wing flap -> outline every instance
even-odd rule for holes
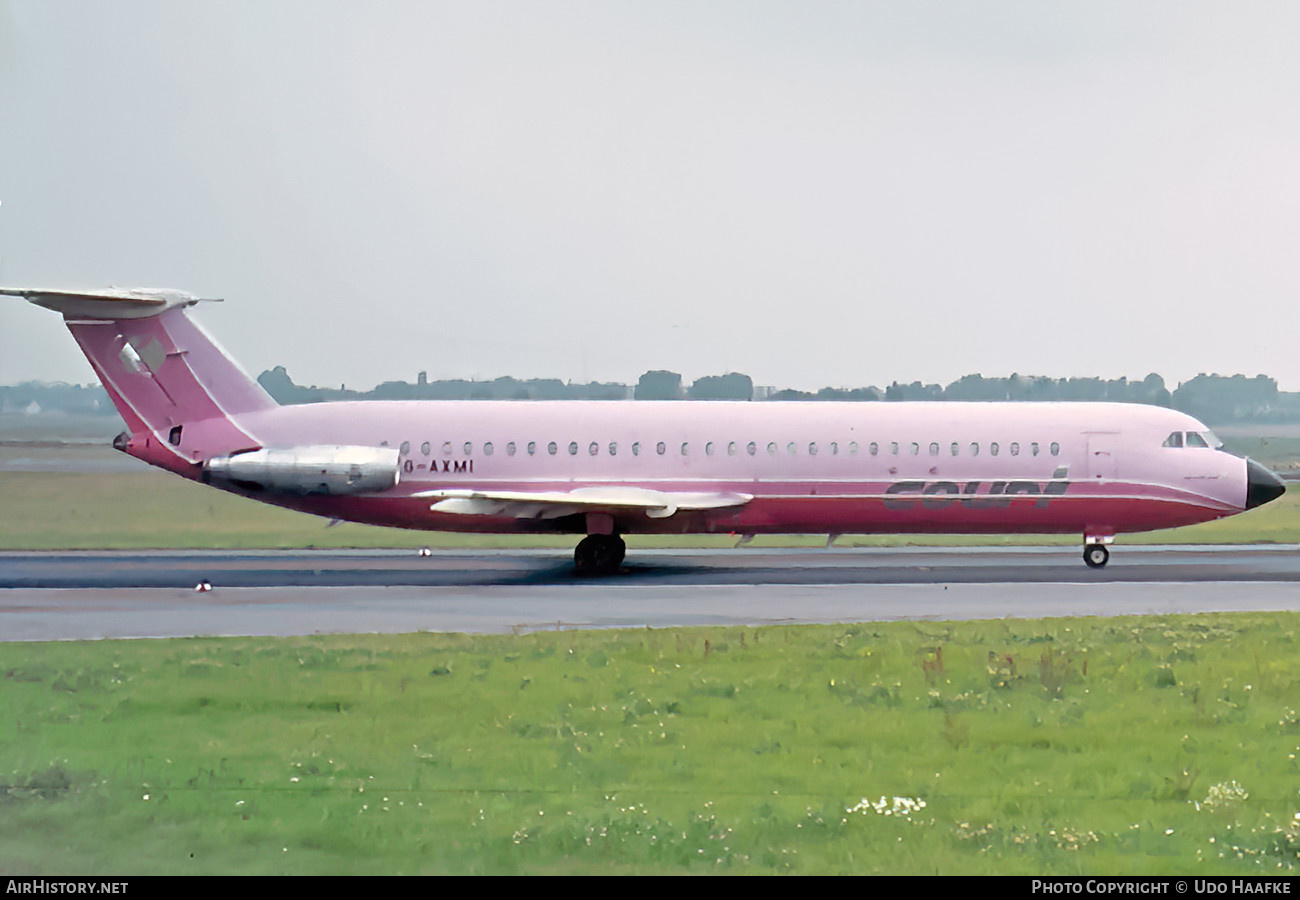
[[[682,510],[694,511],[742,506],[752,500],[752,495],[727,492],[665,492],[636,487],[613,486],[576,488],[570,491],[505,491],[448,489],[420,492],[412,496],[437,500],[429,508],[435,512],[460,515],[504,515],[522,519],[551,519],[579,513],[596,512],[643,512],[648,518],[667,518]]]

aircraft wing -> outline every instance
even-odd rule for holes
[[[703,510],[743,506],[752,499],[752,495],[726,492],[666,492],[627,486],[577,488],[569,491],[505,491],[446,489],[415,493],[414,497],[437,499],[430,507],[435,512],[462,515],[505,515],[522,519],[551,519],[579,513],[643,511],[648,518],[667,518],[682,510]]]

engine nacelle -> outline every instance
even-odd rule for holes
[[[209,459],[203,463],[203,481],[224,481],[246,490],[263,490],[296,494],[317,494],[338,495],[380,492],[394,487],[399,481],[399,452],[396,448],[379,447],[315,445],[276,449],[262,449]]]

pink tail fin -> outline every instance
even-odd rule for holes
[[[242,415],[276,407],[275,403],[186,312],[196,299],[180,292],[112,291],[93,293],[0,290],[17,294],[63,313],[68,327],[86,355],[130,431],[128,453],[151,457],[150,462],[195,463],[214,456],[261,447],[261,443],[236,421]]]

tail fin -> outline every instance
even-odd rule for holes
[[[0,294],[21,296],[38,305],[60,312],[131,432],[121,449],[154,463],[175,467],[178,462],[196,463],[213,456],[259,448],[262,444],[235,420],[241,415],[276,407],[276,402],[223,351],[186,310],[200,300],[184,292],[168,290],[112,290],[81,292],[0,288]]]

